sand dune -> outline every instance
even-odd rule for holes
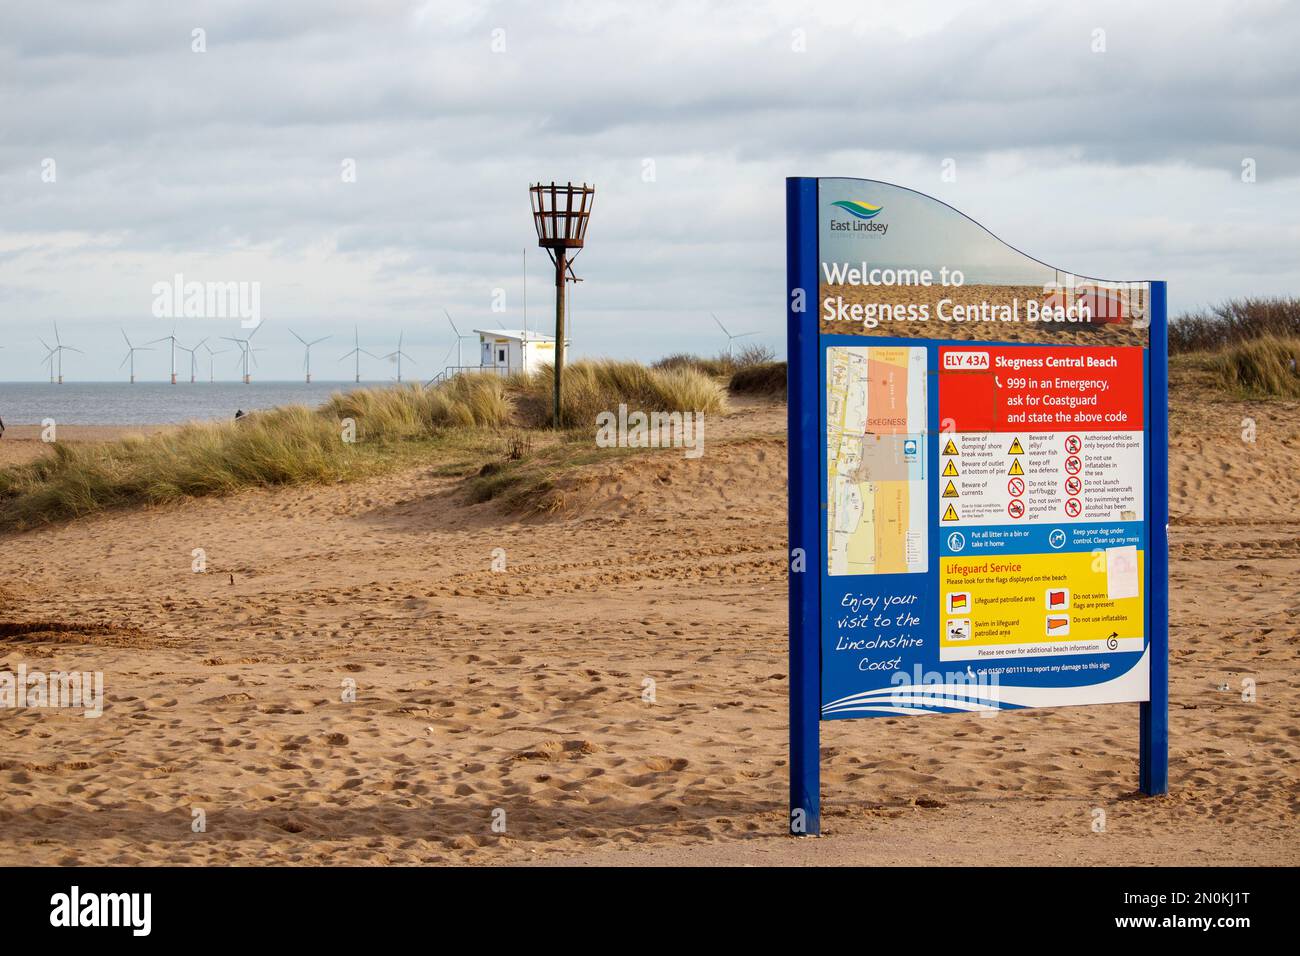
[[[108,701],[99,720],[64,712],[0,711],[0,863],[921,863],[1299,863],[1297,761],[1300,749],[1295,582],[1300,575],[1300,416],[1295,405],[1228,403],[1190,394],[1174,401],[1171,795],[1135,799],[1137,708],[1131,705],[1004,714],[829,722],[824,727],[825,839],[786,838],[785,407],[749,402],[711,432],[703,459],[668,450],[593,466],[563,483],[565,510],[524,521],[460,498],[457,481],[420,469],[351,485],[273,490],[89,520],[0,539],[0,667],[103,670]],[[208,572],[191,572],[192,549],[206,549]],[[1241,441],[1241,418],[1257,420],[1255,444]],[[1257,682],[1257,702],[1242,701],[1243,678]],[[1096,807],[1107,812],[1106,833],[1091,830]],[[505,549],[506,571],[491,570],[496,548]],[[206,814],[206,832],[193,832],[194,810]]]

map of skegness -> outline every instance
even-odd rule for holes
[[[929,503],[926,468],[927,375],[925,347],[849,346],[827,348],[827,438],[829,575],[896,573],[924,573],[928,568],[927,537]]]

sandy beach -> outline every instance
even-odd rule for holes
[[[1171,793],[1158,799],[1137,796],[1137,705],[831,722],[823,725],[823,838],[786,837],[785,405],[746,400],[712,428],[702,459],[664,450],[584,467],[564,485],[565,510],[529,519],[465,501],[460,480],[424,466],[357,483],[248,492],[0,536],[0,669],[102,670],[107,701],[97,720],[69,711],[0,710],[0,864],[989,864],[1300,864],[1300,697],[1295,582],[1300,575],[1300,409],[1293,403],[1247,403],[1183,387],[1171,399]],[[12,428],[0,443],[0,465],[43,453],[37,437]],[[64,442],[112,436],[114,432],[66,429]],[[1256,442],[1242,441],[1244,418],[1255,420]],[[197,548],[206,552],[206,572],[191,570]]]

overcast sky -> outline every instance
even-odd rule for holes
[[[522,255],[528,249],[528,325],[552,329],[552,274],[532,230],[526,185],[541,178],[595,182],[598,190],[573,308],[575,353],[650,358],[676,351],[717,352],[726,344],[708,314],[784,353],[784,176],[860,176],[896,182],[943,198],[1022,250],[1059,267],[1106,278],[1167,278],[1174,312],[1234,296],[1300,293],[1300,8],[1288,2],[905,3],[513,3],[375,0],[188,3],[154,0],[4,1],[0,45],[0,380],[38,379],[55,320],[65,341],[86,351],[65,358],[65,375],[82,380],[116,379],[124,349],[119,326],[140,341],[169,334],[173,322],[153,317],[154,285],[181,272],[187,280],[261,283],[261,378],[296,377],[302,353],[287,331],[336,337],[312,354],[317,377],[343,377],[354,321],[371,351],[391,351],[401,330],[420,373],[436,372],[453,341],[443,307],[465,328],[521,326]],[[180,319],[178,338],[246,334],[235,320]],[[141,377],[165,378],[164,352],[141,357]],[[1242,182],[1243,160],[1254,160],[1256,182]],[[956,182],[942,180],[945,159],[955,161]],[[376,361],[368,377],[390,374]]]

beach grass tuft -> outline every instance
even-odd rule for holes
[[[109,508],[164,503],[184,498],[228,493],[247,487],[349,479],[366,470],[365,456],[340,440],[338,425],[307,407],[289,406],[231,422],[189,424],[172,431],[109,442],[80,444],[54,443],[51,455],[0,472],[0,529],[20,529],[40,523],[72,518]]]
[[[337,420],[352,419],[357,425],[358,437],[382,441],[398,441],[430,436],[446,428],[501,428],[510,422],[514,404],[501,377],[490,374],[466,373],[429,388],[413,384],[379,388],[366,388],[332,395],[321,411]]]
[[[728,388],[732,393],[773,397],[785,397],[787,390],[787,363],[772,361],[742,368],[736,371],[731,377]]]
[[[597,415],[605,411],[616,411],[620,403],[641,411],[725,413],[727,407],[726,389],[708,374],[691,367],[648,367],[637,362],[610,360],[583,360],[564,367],[562,417],[566,427],[594,429]],[[543,429],[552,422],[554,370],[547,364],[534,373],[517,373],[509,379],[509,386],[517,395],[520,425]]]
[[[1230,390],[1251,397],[1300,398],[1300,337],[1263,336],[1240,342],[1211,357],[1207,364],[1216,375],[1220,384]]]

